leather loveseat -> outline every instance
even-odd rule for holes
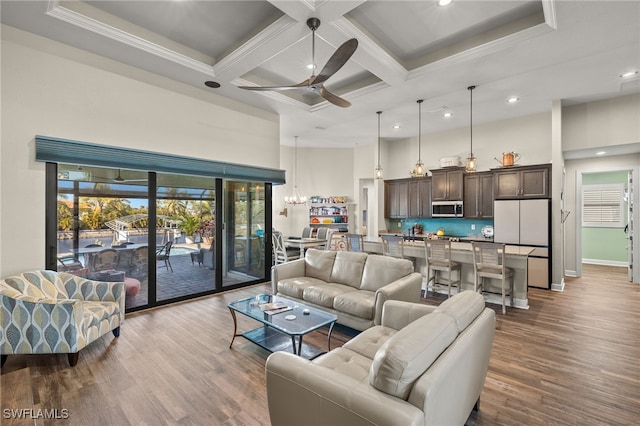
[[[380,323],[383,305],[388,300],[400,300],[418,303],[421,293],[422,275],[413,271],[413,263],[409,260],[358,252],[336,251],[327,251],[308,248],[304,258],[272,266],[272,293],[333,313],[338,317],[337,322],[357,330],[364,330]]]
[[[495,312],[485,306],[482,296],[474,291],[463,291],[446,300],[439,307],[395,301],[385,302],[381,325],[373,327],[361,333],[344,345],[310,361],[286,352],[275,352],[268,357],[265,368],[268,405],[271,424],[275,426],[290,425],[423,425],[452,426],[464,424],[472,410],[478,409],[480,395],[486,378],[493,341],[495,325]]]

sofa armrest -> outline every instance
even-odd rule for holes
[[[0,343],[0,351],[3,355],[23,353],[71,353],[79,351],[78,336],[82,327],[83,313],[82,301],[66,299],[40,299],[36,301],[0,295],[0,303],[4,308],[0,310],[0,328],[4,337]],[[60,332],[44,333],[49,328],[58,330]],[[54,319],[61,319],[62,323],[54,323]]]
[[[70,274],[64,273],[60,273],[61,278],[63,279],[64,285],[68,293],[69,298],[90,301],[115,302],[119,304],[120,310],[120,320],[124,322],[126,289],[124,282],[110,282],[96,281]]]
[[[414,272],[376,290],[374,325],[381,325],[382,312],[384,303],[389,300],[399,300],[409,302],[418,303],[420,299],[422,284],[422,274]]]
[[[417,319],[433,312],[438,307],[417,303],[393,300],[390,300],[384,303],[381,321],[381,326],[388,327],[398,331]]]
[[[423,424],[424,415],[422,411],[410,403],[379,391],[366,383],[358,381],[350,377],[287,352],[275,352],[268,357],[265,367],[268,407],[272,426],[289,425],[326,425],[330,424],[343,425],[412,425]]]
[[[300,277],[305,276],[305,258],[297,259],[296,260],[279,264],[272,266],[271,270],[271,274],[272,294],[277,295],[277,284],[280,280],[289,278]]]

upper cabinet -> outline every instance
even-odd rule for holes
[[[476,173],[469,173],[464,175],[464,218],[493,218],[493,203],[494,199],[493,184],[493,172],[480,172]]]
[[[385,181],[384,186],[385,189],[384,196],[385,203],[384,208],[384,212],[385,218],[408,218],[408,179],[401,179],[399,180],[389,180]]]
[[[431,217],[431,179],[427,177],[417,178],[390,180],[386,180],[384,185],[385,189],[384,200],[385,198],[384,211],[385,218],[397,219],[412,218],[427,218]]]
[[[431,218],[431,179],[426,177],[422,178],[414,178],[408,181],[408,218]]]
[[[432,176],[431,186],[432,192],[432,201],[463,201],[463,190],[464,168],[452,167],[453,168],[431,170]]]
[[[515,199],[538,198],[550,198],[550,185],[551,165],[546,164],[544,165],[539,165],[493,169],[494,193],[495,199]]]

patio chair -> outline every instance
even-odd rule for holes
[[[139,248],[134,249],[130,259],[129,271],[129,275],[136,278],[143,278],[147,276],[148,270],[148,246],[138,247]]]
[[[157,262],[163,262],[165,268],[173,272],[172,266],[170,262],[170,252],[173,244],[172,241],[168,241],[165,245],[160,248],[156,253],[156,258]]]

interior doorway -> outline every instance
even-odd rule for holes
[[[638,206],[638,195],[633,183],[637,181],[638,169],[623,168],[588,171],[578,171],[576,178],[576,255],[577,263],[576,267],[577,277],[590,270],[586,267],[582,265],[599,265],[617,268],[624,268],[629,282],[639,283],[638,270],[638,242],[637,233],[638,213],[633,205]]]

